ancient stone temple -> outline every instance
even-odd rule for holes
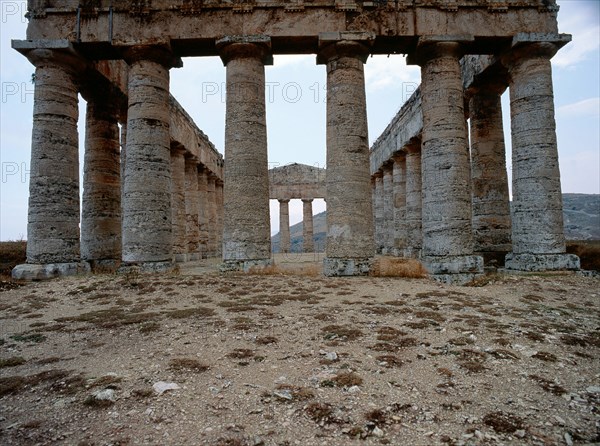
[[[483,272],[483,258],[500,259],[506,254],[506,268],[515,270],[576,269],[578,259],[564,254],[550,59],[571,37],[559,34],[555,0],[504,1],[500,0],[413,0],[383,1],[327,0],[322,2],[249,0],[228,2],[203,0],[29,0],[27,40],[15,40],[12,45],[36,66],[28,234],[28,260],[13,271],[16,277],[43,278],[104,265],[155,271],[170,269],[174,262],[222,254],[224,269],[245,270],[270,264],[269,185],[265,107],[265,68],[277,54],[314,54],[327,73],[327,242],[324,270],[325,275],[359,275],[368,273],[375,252],[421,257],[434,277],[448,282],[463,282]],[[225,161],[169,94],[169,71],[181,66],[181,57],[220,56],[227,72]],[[364,67],[371,54],[404,54],[422,69],[422,86],[369,152]],[[508,212],[506,178],[501,169],[503,155],[498,96],[510,85],[513,150],[513,213]],[[79,205],[77,110],[79,92],[87,102],[83,205]],[[471,147],[465,118],[471,117]],[[312,214],[307,196],[306,215]]]

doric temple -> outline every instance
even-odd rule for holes
[[[517,271],[578,269],[578,258],[565,253],[550,59],[571,37],[559,33],[555,0],[399,0],[393,1],[213,0],[29,0],[27,40],[15,40],[12,45],[36,66],[28,227],[27,263],[14,269],[14,277],[40,279],[104,266],[157,271],[169,270],[175,262],[220,255],[224,270],[245,270],[270,264],[269,183],[265,105],[265,68],[277,54],[314,54],[327,74],[327,167],[325,183],[328,227],[324,275],[366,275],[376,252],[421,258],[434,279],[461,284],[483,273],[484,259]],[[181,57],[220,56],[226,68],[225,161],[169,93],[169,71],[182,65]],[[420,88],[369,151],[368,141],[364,65],[371,54],[403,54],[422,71]],[[499,96],[508,86],[510,90],[513,163],[512,213],[509,205]],[[85,154],[82,207],[79,203],[77,110],[79,93],[87,102]]]

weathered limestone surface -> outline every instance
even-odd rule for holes
[[[83,68],[83,64],[73,53],[48,50],[32,50],[26,54],[35,67],[35,95],[33,115],[31,170],[29,193],[27,263],[39,264],[71,263],[80,261],[80,244],[79,221],[80,217],[79,190],[79,168],[77,123],[78,117],[78,76]]]
[[[314,245],[313,222],[312,199],[303,199],[303,252],[308,253],[314,252]]]
[[[283,253],[289,253],[291,244],[290,235],[289,208],[289,200],[285,199],[279,199],[280,223],[280,251]]]
[[[186,188],[185,169],[185,149],[174,145],[171,150],[171,201],[173,253],[175,261],[180,262],[184,262],[188,259],[186,255],[187,249],[186,226],[186,207],[185,192]]]
[[[395,231],[394,224],[394,197],[393,174],[393,166],[389,163],[384,166],[383,175],[383,220],[384,218],[383,227],[383,252],[386,254],[392,254],[394,243],[394,235]]]
[[[217,252],[217,211],[216,182],[216,178],[211,173],[207,178],[207,185],[206,189],[207,205],[206,211],[207,213],[207,231],[208,235],[207,244],[207,253],[208,257],[215,257]]]
[[[222,247],[223,241],[223,232],[224,210],[224,183],[218,177],[215,182],[216,216],[216,256],[221,257],[223,253]]]
[[[383,176],[383,172],[378,172],[374,175],[375,187],[375,199],[373,203],[374,207],[374,236],[376,251],[378,253],[382,253],[384,244],[384,199]]]
[[[406,154],[398,154],[393,157],[393,224],[391,230],[391,234],[393,241],[393,246],[391,254],[398,256],[403,254],[406,247],[407,238],[406,215],[406,202],[407,198],[406,189]]]
[[[425,42],[420,50],[419,63],[422,68],[422,82],[421,87],[423,120],[422,159],[423,209],[422,215],[423,247],[424,263],[433,277],[445,282],[464,282],[483,272],[483,258],[473,255],[471,216],[471,188],[469,148],[463,102],[463,88],[459,60],[463,50],[458,42]]]
[[[337,42],[322,42],[323,47],[317,59],[318,63],[327,63],[327,223],[328,229],[327,236],[326,257],[324,261],[324,274],[332,276],[337,275],[358,275],[367,273],[371,259],[374,254],[373,219],[369,167],[369,155],[364,76],[364,63],[369,53],[368,45],[355,41],[344,40]],[[368,43],[372,37],[367,36],[363,42]]]
[[[421,153],[420,140],[407,147],[406,160],[406,170],[407,174],[406,185],[406,247],[404,251],[404,256],[408,257],[421,258],[422,240],[422,189],[421,166]]]
[[[188,260],[198,260],[200,256],[199,239],[200,241],[199,222],[199,203],[198,180],[198,164],[196,159],[190,155],[185,158],[185,211],[186,233],[186,252]]]
[[[513,177],[512,243],[514,251],[506,257],[506,269],[531,270],[579,269],[579,259],[575,256],[565,254],[565,246],[560,178],[556,138],[552,75],[550,59],[558,49],[557,44],[549,43],[527,43],[517,48],[504,59],[510,74],[510,89]]]
[[[208,188],[208,170],[200,165],[198,171],[198,175],[197,179],[198,183],[198,211],[199,239],[199,249],[201,258],[209,258],[209,211]]]
[[[129,263],[162,262],[171,262],[172,256],[171,173],[169,123],[169,68],[173,65],[172,56],[167,50],[160,48],[133,48],[125,55],[130,66],[129,77],[129,103],[127,129],[127,153],[123,185],[124,191],[123,214],[123,261]]]
[[[488,85],[480,88],[472,95],[469,106],[471,137],[471,161],[473,194],[472,198],[473,214],[472,219],[474,243],[474,252],[483,257],[486,264],[504,265],[504,256],[511,251],[511,221],[502,114],[500,94],[505,90],[503,86]]]
[[[271,62],[269,39],[257,38],[225,38],[218,43],[226,70],[227,95],[226,102],[224,211],[223,246],[224,269],[241,269],[246,270],[251,267],[270,264],[271,248],[270,232],[267,142],[265,108],[265,78],[264,65]]]
[[[81,224],[81,259],[104,265],[108,263],[115,269],[121,261],[121,217],[120,140],[118,121],[118,111],[109,98],[97,98],[88,101],[86,113],[86,129]]]

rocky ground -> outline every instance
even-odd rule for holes
[[[196,269],[165,276],[99,275],[32,284],[0,292],[0,443],[4,445],[267,445],[576,445],[600,443],[600,280],[572,275],[551,275],[494,277],[477,287],[444,286],[425,279],[375,278],[326,278],[314,275],[221,275],[202,265]]]

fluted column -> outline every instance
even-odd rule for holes
[[[422,69],[422,82],[421,87],[423,122],[422,142],[423,226],[423,254],[426,267],[436,280],[463,284],[483,272],[483,258],[473,255],[473,244],[471,220],[471,182],[468,140],[464,110],[463,89],[459,60],[462,55],[460,43],[444,41],[440,42],[426,42],[418,48],[418,62]]]
[[[402,256],[405,248],[407,235],[406,224],[406,154],[398,154],[393,157],[393,225],[391,231],[391,235],[393,242],[393,248],[391,253],[396,256]]]
[[[289,253],[291,246],[290,236],[289,213],[289,199],[279,199],[279,213],[280,235],[280,253]]]
[[[579,269],[579,260],[577,256],[565,254],[565,245],[561,188],[557,146],[551,64],[550,60],[559,47],[552,42],[525,44],[514,49],[512,53],[503,58],[503,63],[508,67],[510,78],[511,128],[512,142],[512,186],[513,200],[512,223],[512,253],[507,255],[505,265],[507,269],[531,271]]]
[[[312,199],[302,199],[303,207],[303,252],[308,253],[314,252],[315,248],[314,243],[313,220]]]
[[[20,279],[44,279],[60,275],[74,274],[86,268],[80,263],[80,234],[79,167],[78,144],[78,77],[85,65],[74,53],[40,49],[36,49],[25,53],[29,60],[36,66],[33,119],[27,238],[27,263],[32,265],[19,265],[13,271],[13,277]]]
[[[267,144],[265,108],[265,64],[272,63],[269,38],[245,36],[225,38],[216,43],[226,69],[227,86],[226,111],[224,189],[223,270],[247,270],[252,267],[259,267],[271,264],[271,254]]]
[[[394,236],[394,199],[393,168],[393,164],[389,163],[383,166],[383,248],[382,253],[389,255],[393,254]]]
[[[216,257],[217,251],[217,214],[216,191],[216,178],[213,174],[209,174],[207,178],[207,195],[206,193],[207,201],[207,228],[208,236],[207,249],[208,257]]]
[[[382,171],[379,171],[374,174],[375,188],[374,215],[374,236],[376,252],[381,253],[383,252],[384,240],[384,199],[383,176]]]
[[[406,211],[405,215],[406,233],[406,246],[404,250],[404,257],[420,258],[422,249],[422,186],[421,163],[421,147],[420,140],[411,143],[405,148],[406,152]]]
[[[472,182],[473,192],[472,199],[473,213],[472,220],[475,252],[483,257],[486,265],[503,266],[505,254],[511,251],[511,225],[510,208],[501,102],[501,95],[505,87],[501,85],[489,85],[475,90],[469,102]]]
[[[208,170],[203,166],[199,166],[197,179],[198,185],[198,214],[199,236],[199,250],[201,258],[209,258],[209,212],[208,189]]]
[[[127,152],[125,170],[123,181],[124,194],[123,207],[123,262],[127,264],[138,264],[151,271],[171,269],[173,257],[173,244],[171,198],[171,169],[169,123],[169,71],[177,62],[166,48],[160,47],[143,46],[130,48],[123,54],[129,66],[129,99],[127,133]]]
[[[321,48],[316,62],[327,65],[327,171],[326,176],[327,198],[327,236],[326,257],[324,261],[324,274],[330,276],[367,274],[374,254],[373,216],[370,180],[368,136],[364,76],[364,65],[369,53],[368,42],[344,40],[330,43],[320,39]]]
[[[105,98],[93,97],[87,101],[84,169],[81,224],[81,259],[91,261],[93,265],[105,268],[116,268],[121,261],[121,200],[120,147],[118,119],[118,111],[110,97]]]
[[[175,261],[184,263],[187,259],[186,220],[185,187],[185,148],[178,146],[174,146],[171,150],[171,202],[173,253]]]

